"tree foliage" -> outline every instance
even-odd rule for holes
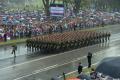
[[[45,9],[46,16],[50,16],[50,14],[49,10],[50,4],[54,4],[56,0],[42,0],[44,7],[44,11]]]
[[[69,6],[73,7],[75,13],[76,13],[80,10],[78,9],[86,9],[87,8],[88,9],[93,8],[97,10],[104,10],[102,11],[107,10],[111,10],[116,11],[114,10],[118,11],[119,10],[120,12],[119,8],[120,10],[120,0],[63,0],[64,2],[65,7],[69,7]],[[54,3],[59,0],[42,0],[44,5],[45,13],[46,11],[47,16],[49,16],[49,9],[50,3]],[[94,7],[91,7],[92,6]]]
[[[50,3],[49,5],[50,1],[51,0],[42,0],[44,7],[46,15],[47,16],[51,15],[50,14],[49,9]]]
[[[76,13],[80,10],[78,9],[88,8],[90,4],[90,0],[63,0],[65,1],[65,5],[70,6],[72,6],[74,10],[75,14]]]
[[[94,3],[97,10],[110,10],[111,12],[111,10],[115,11],[116,9],[116,11],[120,9],[120,0],[94,0]]]

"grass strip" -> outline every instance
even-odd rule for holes
[[[91,68],[96,69],[96,65],[94,65],[90,68],[85,68],[83,69],[83,73],[86,73],[84,74],[89,75],[91,72]],[[76,78],[78,75],[77,71],[74,72],[70,74],[66,75],[66,79],[72,78]]]
[[[6,42],[0,42],[0,46],[10,45],[15,44],[23,43],[27,40],[25,39],[18,39],[14,40],[9,40]]]

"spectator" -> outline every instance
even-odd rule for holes
[[[8,41],[7,40],[7,35],[8,34],[4,33],[4,42]]]
[[[51,80],[60,80],[58,75],[56,76],[51,78]]]
[[[30,29],[28,36],[29,34],[29,38],[31,38],[32,32]]]
[[[63,29],[62,25],[59,25],[60,31],[61,34],[63,31]]]
[[[91,65],[92,53],[88,52],[87,58],[88,60],[88,68],[92,67],[91,66]]]
[[[82,74],[81,73],[83,69],[83,65],[82,67],[81,61],[78,66],[78,74]]]
[[[92,71],[90,74],[91,79],[96,79],[97,77],[97,72],[95,72],[95,71],[92,67],[91,71]]]

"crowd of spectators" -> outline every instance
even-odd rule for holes
[[[92,68],[91,70],[90,77],[92,80],[118,80],[116,79],[115,79],[107,75],[105,75],[101,73],[97,72]]]
[[[102,73],[96,72],[92,67],[91,70],[89,74],[84,72],[81,72],[77,77],[78,79],[83,80],[120,80],[119,78],[114,78],[109,76]],[[55,80],[57,80],[56,78]]]
[[[120,23],[120,13],[118,12],[111,13],[109,12],[93,11],[81,10],[77,16],[72,15],[68,16],[66,16],[58,20],[48,19],[44,15],[44,13],[40,13],[39,11],[28,12],[24,11],[19,12],[8,12],[0,13],[0,41],[3,41],[5,36],[6,35],[7,35],[7,39],[11,39],[22,38],[34,36],[46,34],[49,34],[58,32],[69,31],[79,29],[91,28],[95,27],[102,26],[104,27],[105,25],[114,24]]]
[[[91,72],[90,73],[90,74],[83,73],[83,72],[74,79],[75,78],[70,78],[70,80],[72,79],[73,80],[77,80],[75,79],[79,80],[77,79],[82,80],[120,80],[120,79],[116,78],[118,79],[108,76],[108,75],[101,74],[103,73],[95,72],[95,70],[93,68]],[[62,79],[58,77],[60,76],[56,76],[56,77],[51,78],[51,80],[60,80]],[[69,78],[65,79],[68,80],[69,80]]]
[[[77,78],[81,80],[118,80],[120,79],[116,79],[111,77],[107,75],[101,74],[103,73],[98,73],[94,71],[93,71],[89,74],[91,75],[87,75],[83,73],[80,74]]]

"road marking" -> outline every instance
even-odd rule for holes
[[[83,57],[77,58],[74,60],[70,61],[66,63],[53,65],[54,66],[49,66],[49,67],[38,70],[33,71],[32,73],[18,78],[17,78],[13,80],[18,80],[28,77],[32,75],[34,75],[38,73],[46,71],[52,69],[66,65],[71,63],[76,62],[80,60],[86,59],[88,57],[84,56]],[[104,49],[103,51],[99,51],[93,54],[93,56],[102,54],[106,51]],[[110,50],[115,49],[117,48],[111,48]],[[96,64],[99,62],[95,63]],[[116,47],[118,48],[120,47]],[[75,72],[74,70],[73,72]]]
[[[38,73],[46,71],[52,69],[66,65],[74,62],[79,61],[79,59],[82,60],[80,59],[85,59],[86,57],[85,55],[84,57],[80,57],[80,58],[66,63],[60,64],[58,64],[51,66],[38,70],[35,71],[30,74],[23,76],[15,79],[13,80],[18,80],[22,79],[26,77],[28,77],[32,75],[34,75]]]
[[[63,55],[63,54],[72,52],[80,50],[79,48],[77,49],[76,49],[69,51],[57,54],[49,56],[44,57],[42,58],[36,59],[29,61],[28,61],[18,64],[13,65],[6,67],[0,69],[1,70],[7,69],[18,66],[30,63],[41,60],[53,57]],[[111,40],[111,42],[117,41],[116,40],[120,40],[120,39],[117,39],[115,40]],[[84,46],[83,48],[85,48]],[[103,49],[102,51],[104,51]]]
[[[118,37],[110,37],[111,40],[118,39],[120,38],[120,36],[116,36]]]
[[[110,36],[116,35],[120,35],[120,33],[115,33],[117,34],[113,34]]]
[[[43,69],[37,70],[33,72],[32,73],[18,78],[14,79],[15,80],[19,80],[23,78],[28,77],[32,75],[34,75],[38,73],[43,72],[54,68],[58,65],[56,64],[57,65],[50,66]]]
[[[54,68],[58,66],[58,64],[51,66],[38,70],[35,70],[33,73],[35,74],[46,71]]]
[[[110,37],[110,40],[119,39],[120,37],[120,36],[115,36],[117,37]]]
[[[119,41],[120,39],[115,39],[113,40],[109,41],[112,42]]]
[[[61,65],[56,64],[56,65],[51,66],[44,69],[41,69],[36,72],[30,73],[32,74],[26,75],[15,79],[13,80],[18,80],[31,76],[39,73],[42,72],[52,69],[66,65],[72,63],[74,61],[70,61],[72,62],[65,63]],[[78,71],[76,70],[71,72],[70,72],[65,75],[68,75],[72,74]],[[99,62],[95,63],[91,65],[97,65]],[[88,67],[84,67],[83,69],[87,68]],[[59,76],[60,79],[62,76]],[[82,58],[81,57],[81,59],[82,59]],[[75,60],[75,62],[76,62],[76,61]]]

